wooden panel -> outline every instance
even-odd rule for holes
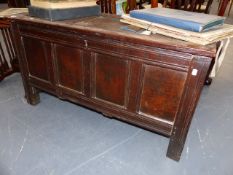
[[[58,81],[61,86],[80,92],[83,92],[83,78],[84,80],[83,73],[83,53],[81,50],[67,46],[56,45],[56,56],[57,60],[58,76]]]
[[[35,77],[41,79],[49,81],[50,79],[49,71],[49,67],[51,63],[52,58],[51,55],[51,47],[50,43],[45,42],[40,40],[26,37],[24,37],[23,40],[27,62],[30,75]]]
[[[94,88],[95,86],[94,93],[93,91],[95,97],[101,100],[116,104],[121,106],[125,106],[128,94],[127,92],[128,82],[128,61],[120,59],[116,57],[103,54],[96,54],[94,66],[95,67],[94,74]]]
[[[173,122],[180,102],[187,74],[186,72],[182,72],[175,70],[159,67],[157,66],[145,65],[144,78],[140,103],[140,110],[139,108],[140,113],[153,117],[157,117],[160,119],[165,120],[169,122]]]

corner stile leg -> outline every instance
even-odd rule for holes
[[[184,91],[184,95],[181,102],[179,110],[176,117],[172,131],[168,148],[167,153],[167,157],[168,157],[174,160],[179,161],[182,153],[187,135],[192,118],[199,98],[210,66],[211,60],[210,58],[202,57],[198,58],[194,58],[192,62],[192,66],[190,68],[189,73],[188,71],[187,83],[186,87]],[[193,69],[199,70],[197,74],[193,75],[192,74]]]
[[[11,31],[15,31],[11,33],[12,40],[12,44],[14,45],[17,58],[18,58],[19,66],[22,79],[25,92],[25,97],[28,103],[32,105],[35,105],[39,103],[40,102],[40,98],[38,89],[29,85],[28,78],[29,73],[28,69],[26,65],[24,49],[24,44],[20,35],[19,28],[19,26],[15,24],[11,24],[10,29]],[[17,43],[22,43],[20,44],[15,44]]]
[[[39,103],[40,101],[39,91],[35,88],[33,87],[28,87],[27,92],[25,94],[25,98],[26,98],[28,103],[32,105],[35,105]]]

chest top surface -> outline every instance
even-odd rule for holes
[[[63,30],[72,31],[89,34],[95,36],[103,38],[107,38],[120,41],[122,42],[140,44],[147,46],[151,46],[159,48],[172,50],[197,55],[210,57],[214,58],[216,53],[216,44],[212,44],[204,46],[195,44],[188,42],[156,34],[149,35],[149,36],[141,34],[142,29],[126,24],[120,22],[120,17],[113,15],[105,15],[82,18],[69,20],[59,21],[49,21],[37,18],[31,17],[26,14],[17,14],[13,19],[16,23],[28,25],[29,27],[34,26],[50,29],[55,31]]]

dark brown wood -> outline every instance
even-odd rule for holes
[[[218,16],[224,16],[226,8],[227,8],[229,1],[230,0],[220,0],[220,4],[218,14]]]
[[[205,13],[208,14],[210,13],[211,6],[213,2],[213,0],[209,0],[207,3],[206,10],[205,8]]]
[[[158,6],[158,0],[151,0],[151,8],[157,8]],[[141,5],[142,5],[142,4],[141,3]]]
[[[83,58],[83,54],[82,50],[66,46],[63,46],[57,45],[55,50],[57,59],[58,81],[61,86],[65,88],[69,88],[72,89],[78,93],[84,93],[84,76],[83,71],[84,73]],[[69,77],[69,79],[67,82],[67,77]]]
[[[111,15],[107,15],[82,19],[52,22],[36,19],[31,20],[29,16],[19,15],[14,20],[13,25],[14,37],[17,44],[17,52],[20,56],[19,60],[27,101],[33,105],[39,103],[39,94],[40,90],[46,91],[66,100],[83,105],[100,112],[107,116],[116,118],[142,127],[149,130],[162,134],[171,138],[168,149],[167,156],[175,160],[179,160],[185,141],[188,130],[199,96],[212,61],[216,53],[216,45],[201,46],[158,35],[145,36],[124,30],[128,25],[120,22],[118,17]]]
[[[204,3],[204,0],[171,0],[171,2],[167,0],[164,0],[164,7],[168,7],[173,9],[177,9],[189,11],[199,12],[206,13],[208,14],[213,1],[214,0],[208,0],[207,4],[204,9],[201,8]]]
[[[197,11],[195,10],[196,8],[196,4],[198,3],[195,3],[199,0],[191,0],[190,4],[190,8],[187,10],[192,11]]]
[[[104,54],[95,54],[93,64],[94,62],[93,69],[93,75],[92,75],[94,78],[92,84],[94,85],[92,91],[92,96],[101,101],[105,101],[109,103],[109,102],[113,104],[118,105],[122,107],[126,107],[127,103],[128,91],[128,83],[129,85],[128,78],[129,74],[128,70],[129,70],[128,60],[123,60],[118,57],[116,57]]]
[[[229,16],[232,8],[233,2],[233,1],[230,1],[228,13],[228,17]]]
[[[26,7],[30,4],[30,0],[8,0],[8,6],[12,8],[21,8]]]
[[[127,0],[128,8],[129,9],[126,11],[130,12],[129,11],[137,9],[137,5],[136,0]]]
[[[2,34],[6,48],[6,50],[9,56],[10,62],[11,60],[11,63],[14,58],[13,50],[12,47],[11,42],[8,34],[8,30],[10,29],[6,28],[2,28]]]
[[[0,81],[4,79],[7,76],[15,72],[19,71],[18,61],[16,56],[14,43],[12,41],[11,30],[10,28],[11,20],[7,18],[3,17],[4,18],[0,18],[0,33],[2,37],[2,39],[0,43]],[[10,59],[7,59],[8,58]]]
[[[177,0],[177,9],[181,9],[182,4],[182,0]]]
[[[4,51],[1,44],[0,45],[0,81],[4,79],[8,74],[9,76],[9,73],[11,70],[8,64],[7,60],[5,56]]]
[[[116,0],[97,0],[96,4],[97,4],[101,6],[101,12],[103,13],[112,14],[116,14]],[[143,8],[142,3],[146,1],[139,0],[141,1],[137,3],[136,0],[127,0],[127,2],[126,13],[130,13],[128,12],[135,9],[137,9],[137,5],[139,9]],[[158,3],[155,3],[151,6],[156,7],[157,7],[156,4]]]
[[[187,10],[188,9],[189,1],[190,0],[185,0],[184,3],[184,10]]]
[[[180,70],[176,70],[154,66],[146,65],[144,68],[143,74],[144,80],[141,92],[141,101],[139,111],[143,114],[152,116],[162,116],[165,121],[173,122],[177,110],[179,105],[184,86],[185,81],[187,76],[187,73]],[[176,82],[175,85],[170,82]]]
[[[200,57],[196,57],[192,60],[191,64],[190,69],[189,69],[185,89],[186,94],[185,92],[183,95],[182,101],[181,101],[176,120],[175,120],[170,140],[167,153],[167,156],[175,160],[179,160],[180,157],[182,152],[187,135],[188,131],[192,118],[195,109],[194,106],[196,106],[199,98],[200,97],[200,93],[206,78],[206,75],[209,69],[211,63],[209,59],[210,58]],[[193,77],[192,73],[194,69],[198,70],[197,75]]]
[[[116,0],[97,0],[96,4],[100,5],[101,7],[101,12],[103,13],[116,14]]]

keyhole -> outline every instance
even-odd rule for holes
[[[84,40],[85,44],[85,47],[89,46],[88,45],[87,40]]]

